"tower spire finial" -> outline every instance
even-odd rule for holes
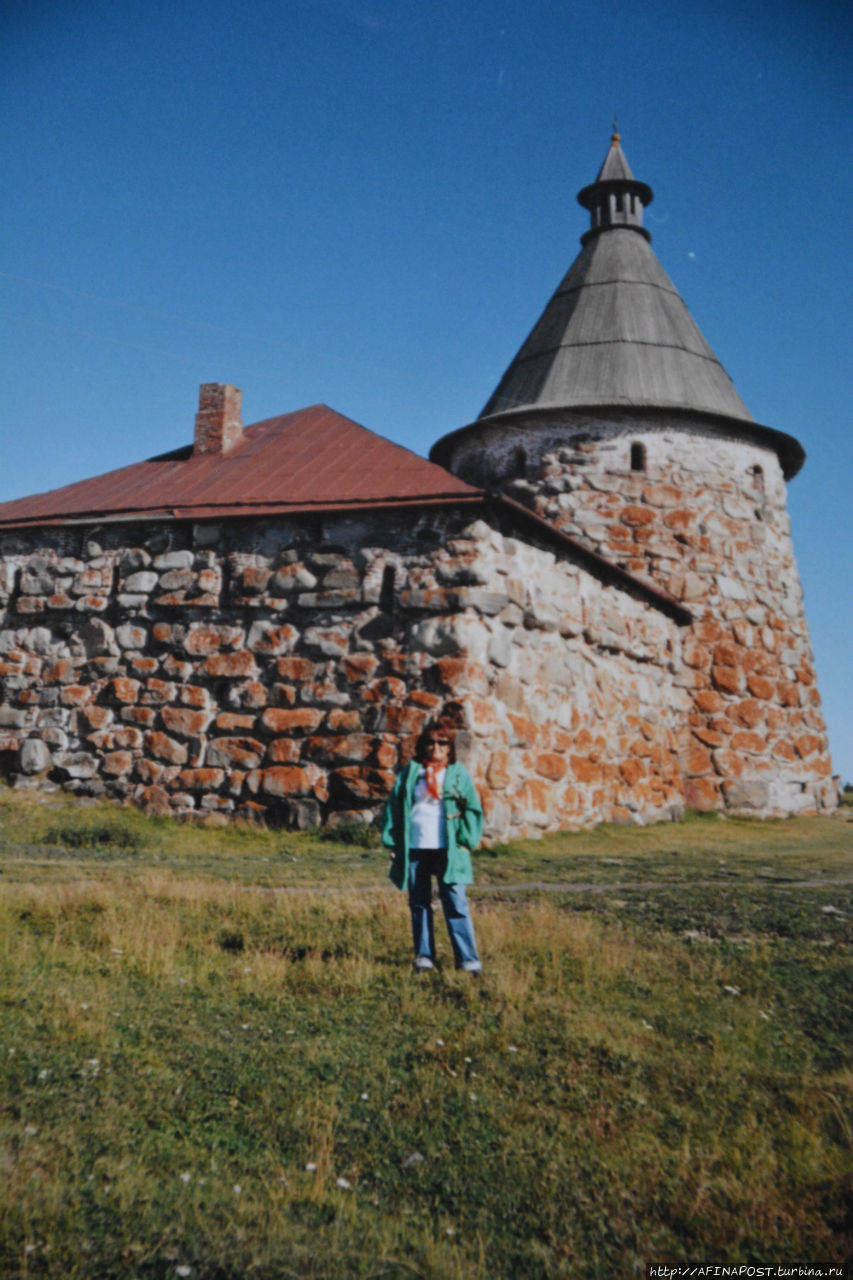
[[[618,116],[614,114],[610,147],[595,182],[583,188],[578,194],[578,202],[590,211],[590,228],[580,240],[584,244],[604,231],[614,228],[630,228],[650,240],[650,235],[642,225],[643,208],[651,202],[654,194],[648,185],[635,179],[621,148],[618,127]]]

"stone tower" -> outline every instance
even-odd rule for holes
[[[786,481],[795,475],[806,457],[797,439],[755,422],[652,251],[642,212],[653,198],[650,187],[634,178],[615,132],[598,177],[577,196],[591,216],[583,247],[476,421],[440,439],[429,456],[472,484],[501,490],[613,562],[663,588],[690,609],[694,619],[674,680],[691,695],[692,709],[683,730],[680,753],[686,803],[694,808],[777,815],[835,807],[836,795],[786,506]]]

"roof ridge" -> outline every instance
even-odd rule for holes
[[[683,301],[677,289],[672,284],[668,287],[662,283],[655,281],[624,277],[614,277],[602,280],[586,281],[566,287],[559,286],[552,297],[563,296],[571,293],[613,284],[637,285],[648,288],[653,288],[676,297]]]
[[[723,369],[722,364],[712,351],[710,355],[700,351],[670,342],[624,337],[618,338],[579,341],[542,348],[529,355],[519,354],[513,364],[520,364],[544,357],[559,351],[567,349],[614,345],[639,346],[649,346],[666,350],[686,351],[691,355],[717,365]]]

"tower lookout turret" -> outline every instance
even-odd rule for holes
[[[610,147],[595,182],[578,192],[578,202],[591,212],[591,227],[580,240],[583,245],[602,231],[614,226],[631,227],[650,241],[650,234],[643,226],[643,211],[653,200],[653,190],[646,184],[635,180],[620,145],[620,135],[614,129]]]
[[[685,604],[695,618],[676,663],[676,683],[693,694],[693,710],[683,730],[681,745],[684,797],[689,806],[773,815],[833,806],[830,762],[786,507],[786,480],[797,473],[806,455],[796,438],[756,423],[656,257],[641,218],[652,197],[651,187],[634,179],[615,132],[597,178],[577,196],[591,218],[580,252],[475,422],[438,440],[429,456],[471,483],[502,489],[572,536],[634,573],[646,576]]]

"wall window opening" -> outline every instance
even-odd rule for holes
[[[386,565],[383,570],[382,580],[380,588],[379,607],[384,613],[393,613],[395,606],[395,598],[396,576],[394,565]]]
[[[759,465],[754,465],[750,470],[751,481],[753,490],[760,493],[764,493],[764,475],[763,468]]]
[[[646,449],[644,445],[638,442],[631,443],[630,454],[630,467],[632,471],[645,471],[646,467]]]
[[[527,456],[526,451],[523,447],[519,446],[512,450],[510,473],[511,477],[522,477],[526,474],[527,464]]]

